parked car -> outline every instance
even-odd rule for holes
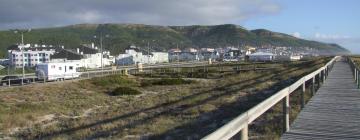
[[[28,79],[22,79],[22,77],[16,76],[6,76],[2,78],[1,81],[1,85],[5,86],[9,84],[9,80],[10,81],[10,85],[15,84],[22,84],[22,80],[24,84],[28,84],[32,82]]]

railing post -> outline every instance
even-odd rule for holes
[[[284,97],[283,102],[283,132],[285,132],[289,131],[290,126],[289,121],[289,113],[290,109],[289,102],[289,93],[288,95]]]
[[[359,72],[355,67],[355,73],[354,71],[355,75],[355,83],[358,84],[359,82]]]
[[[329,72],[329,67],[327,65],[326,70],[326,78],[328,78]]]
[[[312,79],[312,88],[311,86],[312,93],[311,91],[312,95],[315,95],[315,75]]]
[[[302,85],[301,99],[301,108],[304,108],[305,104],[305,98],[304,100],[305,92],[305,81]]]
[[[327,77],[327,67],[325,67],[324,71],[323,69],[324,73],[324,79],[328,78]]]
[[[322,77],[321,74],[323,72],[320,71],[318,75],[318,88],[320,88],[321,84]]]
[[[359,81],[360,74],[359,76],[360,72],[360,71],[357,71],[357,83],[356,83],[358,88],[360,88],[360,79]]]
[[[355,67],[354,69],[354,78],[356,82],[357,80],[357,71]]]
[[[322,79],[322,83],[324,83],[326,78],[325,71],[324,69],[323,72],[322,77],[323,75]]]
[[[246,125],[241,131],[241,140],[248,140],[248,125]]]

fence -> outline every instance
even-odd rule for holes
[[[83,79],[89,79],[95,77],[99,77],[117,74],[136,74],[140,72],[138,71],[143,71],[143,69],[149,69],[162,68],[160,67],[167,68],[173,68],[188,67],[205,66],[209,64],[206,62],[197,62],[187,63],[181,62],[183,63],[174,63],[158,64],[154,64],[144,65],[143,68],[139,69],[138,67],[134,66],[120,66],[113,70],[113,69],[106,68],[102,70],[98,69],[89,71],[82,72],[70,74],[60,74],[43,76],[38,78],[35,73],[27,74],[24,77],[20,74],[8,76],[0,76],[0,82],[1,82],[0,86],[5,87],[16,86],[20,86],[32,83],[46,83],[50,81],[62,81],[66,80]]]
[[[284,132],[288,131],[290,126],[289,121],[289,114],[290,110],[289,103],[289,95],[301,86],[302,88],[301,102],[301,106],[304,107],[305,101],[304,102],[305,84],[307,81],[311,80],[312,87],[311,89],[314,94],[315,92],[315,77],[318,76],[318,82],[324,82],[329,72],[332,68],[335,61],[341,57],[337,56],[331,60],[324,66],[313,72],[303,77],[291,85],[279,91],[254,107],[243,113],[214,132],[201,139],[206,140],[225,140],[233,138],[235,139],[248,140],[248,125],[252,123],[256,119],[276,104],[281,101],[283,101],[283,120]]]
[[[360,88],[360,69],[358,65],[354,62],[355,61],[350,58],[350,57],[346,57],[347,61],[349,64],[354,75],[354,79],[358,88]]]

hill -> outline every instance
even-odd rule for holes
[[[210,26],[202,26],[198,25],[188,26],[160,26],[136,24],[79,24],[62,27],[48,28],[34,29],[30,32],[26,33],[24,38],[25,43],[42,44],[63,45],[67,48],[74,48],[81,44],[94,42],[99,45],[99,38],[94,38],[95,35],[99,36],[100,32],[104,35],[109,35],[109,37],[104,39],[104,48],[111,51],[114,54],[118,54],[123,51],[128,45],[135,44],[140,47],[145,46],[149,43],[153,48],[155,50],[164,51],[177,46],[180,48],[191,47],[218,47],[244,45],[258,46],[265,45],[270,45],[296,47],[307,47],[317,49],[326,54],[343,53],[349,53],[349,51],[338,45],[305,40],[293,37],[289,35],[274,32],[263,29],[253,30],[248,30],[239,26],[230,24]],[[0,31],[0,57],[4,57],[6,54],[6,48],[12,44],[20,42],[21,38],[19,34],[15,34],[14,32],[9,30],[10,31]]]

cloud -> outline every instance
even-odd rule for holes
[[[313,37],[309,38],[309,39],[323,42],[330,43],[335,43],[345,47],[346,48],[347,48],[353,52],[356,53],[360,53],[360,50],[358,46],[359,46],[360,42],[360,37],[356,37],[345,35],[333,34],[329,34],[315,33]]]
[[[0,2],[0,29],[26,27],[36,27],[62,25],[81,23],[137,23],[163,25],[179,25],[202,24],[240,23],[254,17],[278,13],[282,7],[276,2],[272,0],[105,0],[39,0],[5,0]]]
[[[301,34],[299,32],[295,32],[294,31],[293,36],[297,38],[301,38]]]
[[[319,33],[315,33],[314,37],[311,39],[324,42],[333,43],[348,45],[349,44],[360,44],[360,38],[358,37],[354,37],[347,35],[331,34],[325,34]]]
[[[316,39],[325,40],[340,40],[347,39],[351,39],[351,37],[349,36],[343,35],[333,34],[335,35],[330,34],[326,34],[316,33],[315,36]]]

